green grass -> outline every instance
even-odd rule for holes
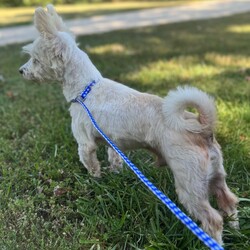
[[[58,12],[62,15],[64,19],[81,18],[90,17],[95,15],[99,15],[110,14],[119,12],[132,11],[142,9],[161,7],[168,7],[180,5],[184,3],[187,4],[197,1],[197,0],[175,0],[171,1],[128,1],[122,2],[100,3],[94,3],[88,4],[84,3],[71,5],[57,5],[56,7]],[[28,24],[32,23],[34,11],[34,7],[18,7],[6,8],[0,7],[0,27]]]
[[[98,155],[103,168],[103,178],[99,180],[90,177],[78,159],[76,143],[73,138],[70,127],[69,105],[65,102],[60,86],[56,84],[37,84],[25,81],[18,75],[18,68],[28,59],[20,54],[21,44],[0,48],[0,74],[6,79],[0,82],[0,234],[0,249],[12,250],[17,249],[111,249],[182,250],[208,249],[175,218],[137,179],[126,167],[121,174],[112,174],[106,169],[108,165],[104,147],[99,148]],[[227,182],[229,186],[242,200],[239,206],[239,213],[241,229],[237,231],[230,229],[226,222],[224,233],[225,248],[232,250],[249,250],[250,240],[250,157],[249,153],[250,93],[249,77],[250,73],[250,36],[249,13],[213,20],[189,22],[88,36],[78,38],[81,48],[87,51],[93,61],[105,76],[123,82],[134,88],[163,96],[171,89],[178,85],[189,84],[208,92],[216,98],[218,114],[217,138],[221,145],[224,155],[224,164],[228,175]],[[178,203],[174,188],[172,175],[168,169],[157,169],[153,167],[153,157],[146,152],[140,150],[136,152],[130,152],[129,156],[150,180],[174,201]]]

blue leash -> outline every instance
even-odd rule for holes
[[[98,81],[92,81],[85,89],[76,99],[72,100],[72,102],[77,102],[82,105],[89,117],[92,123],[95,128],[102,136],[107,142],[120,156],[123,160],[128,166],[136,175],[148,188],[152,193],[168,207],[173,214],[203,242],[208,247],[213,250],[221,250],[225,249],[221,246],[212,238],[206,233],[194,222],[184,213],[164,194],[153,185],[142,173],[127,157],[104,133],[99,127],[88,108],[84,103],[84,101],[91,90],[91,89]]]

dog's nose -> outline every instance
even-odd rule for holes
[[[22,73],[24,72],[22,68],[20,68],[19,71],[20,74],[24,74]]]

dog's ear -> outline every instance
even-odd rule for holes
[[[22,47],[22,52],[26,54],[31,54],[31,52],[33,48],[33,43],[29,43],[31,44],[28,44]]]
[[[53,5],[52,4],[48,4],[47,7],[48,12],[50,15],[58,31],[60,31],[70,33],[69,29],[67,28],[62,19],[57,13]]]
[[[53,21],[53,19],[49,13],[45,11],[42,7],[39,7],[35,10],[34,21],[35,26],[41,35],[47,37],[51,37],[55,36],[58,32],[55,25]]]

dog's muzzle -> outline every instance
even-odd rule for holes
[[[22,74],[24,73],[24,70],[21,68],[19,68],[19,73]]]

